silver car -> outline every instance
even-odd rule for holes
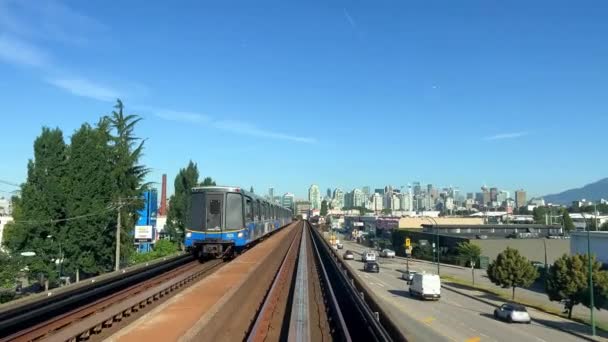
[[[498,308],[494,310],[494,317],[497,319],[501,319],[505,320],[510,323],[516,322],[523,323],[531,323],[531,318],[525,307],[523,305],[515,304],[503,304]]]
[[[401,278],[404,280],[406,280],[407,284],[410,284],[414,276],[414,275],[418,272],[410,270],[409,271],[403,272]]]
[[[380,254],[383,257],[390,258],[394,258],[395,256],[395,252],[389,249],[383,249]]]

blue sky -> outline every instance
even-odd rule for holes
[[[379,1],[310,1],[304,2],[196,1],[162,2],[148,1],[68,1],[0,0],[0,95],[4,144],[0,179],[18,182],[25,180],[27,159],[32,157],[32,143],[43,125],[62,128],[67,139],[82,122],[93,122],[112,109],[114,98],[121,97],[129,111],[144,117],[136,133],[147,139],[144,163],[153,169],[149,179],[159,182],[161,173],[168,173],[169,181],[191,159],[197,162],[202,176],[212,176],[220,183],[254,187],[259,193],[274,185],[276,193],[291,192],[303,197],[312,182],[323,188],[400,185],[417,180],[442,186],[453,185],[465,191],[476,191],[483,183],[510,190],[523,187],[533,194],[544,194],[582,185],[608,176],[606,130],[608,122],[608,2],[602,1]]]

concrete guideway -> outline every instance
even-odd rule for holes
[[[511,325],[505,322],[494,320],[493,315],[494,306],[451,291],[442,290],[442,298],[436,302],[421,301],[410,297],[408,293],[408,286],[404,280],[400,279],[401,274],[400,270],[406,269],[404,260],[379,258],[380,268],[380,273],[374,274],[365,273],[362,269],[363,264],[356,260],[346,262],[357,275],[374,293],[384,301],[386,307],[395,314],[402,317],[396,321],[407,334],[408,339],[415,341],[549,341],[553,342],[564,341],[580,341],[580,339],[568,333],[534,322],[528,325]],[[360,253],[367,248],[345,240],[344,249]],[[421,271],[425,268],[417,268],[423,263],[410,263],[410,270]],[[534,317],[537,313],[530,313]]]
[[[231,261],[217,271],[160,306],[125,329],[110,337],[106,341],[190,341],[213,340],[243,340],[278,269],[292,241],[296,238],[302,223],[294,222],[270,236],[242,255]]]

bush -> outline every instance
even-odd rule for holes
[[[160,240],[156,242],[153,250],[147,253],[135,253],[131,255],[130,262],[131,265],[152,261],[153,260],[171,255],[177,252],[178,248],[177,244],[169,240]]]
[[[0,304],[8,302],[14,299],[15,299],[16,295],[15,291],[10,289],[0,289]]]

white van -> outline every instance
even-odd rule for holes
[[[362,261],[365,262],[372,261],[376,261],[376,255],[374,252],[370,251],[365,251],[361,254],[362,256]]]
[[[415,296],[419,297],[423,299],[433,299],[438,300],[440,297],[441,287],[441,283],[439,275],[433,274],[425,274],[415,273],[413,277],[409,286],[409,292],[411,296]]]

